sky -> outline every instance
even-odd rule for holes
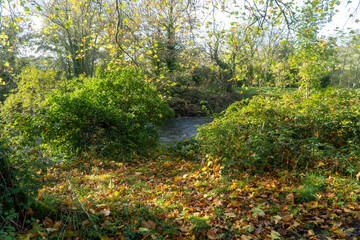
[[[333,18],[333,21],[325,26],[320,33],[321,35],[332,36],[336,34],[335,28],[336,29],[337,27],[340,31],[345,32],[349,32],[351,28],[352,29],[360,29],[360,22],[358,22],[360,19],[360,7],[351,18],[350,15],[353,14],[357,7],[359,3],[359,1],[354,1],[350,3],[349,4],[347,0],[341,0],[341,5],[336,7],[337,11],[338,10]]]
[[[321,33],[325,35],[330,35],[335,34],[335,30],[337,27],[341,30],[345,31],[348,29],[346,28],[351,28],[360,29],[360,6],[359,8],[356,12],[353,17],[349,17],[351,13],[352,15],[359,4],[359,0],[350,1],[346,0],[339,0],[342,1],[340,5],[336,7],[338,11],[336,13],[331,23],[327,24]],[[35,22],[34,28],[38,30],[41,28],[41,18],[34,17],[34,24]]]

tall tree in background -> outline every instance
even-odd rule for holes
[[[180,70],[186,70],[189,60],[189,53],[188,51],[193,43],[193,34],[197,24],[196,13],[198,7],[196,2],[191,0],[174,0],[140,1],[136,2],[116,0],[114,8],[110,8],[111,14],[111,21],[109,21],[106,30],[110,40],[107,48],[112,52],[113,60],[121,64],[134,65],[142,68],[151,78],[164,78],[165,75],[169,76]]]
[[[68,75],[78,77],[81,73],[89,76],[93,76],[96,62],[99,56],[99,39],[103,34],[103,28],[107,13],[104,1],[83,0],[79,1],[61,0],[56,0],[51,2],[43,2],[39,3],[43,9],[40,13],[44,18],[44,27],[42,31],[43,40],[41,44],[41,49],[48,50],[55,53],[63,65],[67,67]]]
[[[0,86],[0,101],[3,102],[7,93],[16,86],[13,80],[13,75],[17,68],[17,59],[20,49],[24,44],[27,37],[24,32],[25,20],[18,16],[15,9],[1,9],[1,12],[6,11],[12,14],[4,15],[0,15],[0,78],[0,82],[5,85]],[[11,8],[11,4],[9,7]]]

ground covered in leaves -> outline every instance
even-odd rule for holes
[[[360,185],[357,179],[338,175],[326,176],[310,172],[294,172],[282,171],[253,175],[245,172],[229,176],[223,176],[221,166],[215,163],[209,164],[169,156],[165,154],[159,154],[152,159],[134,159],[134,162],[122,163],[95,161],[82,163],[77,166],[60,165],[49,169],[47,173],[40,173],[44,186],[39,193],[38,200],[61,212],[59,219],[46,218],[33,224],[22,236],[29,239],[35,238],[52,239],[170,239],[357,239],[360,235]],[[33,214],[29,209],[29,214]]]

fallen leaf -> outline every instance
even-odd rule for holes
[[[251,240],[252,239],[251,236],[242,235],[241,238],[241,240]]]
[[[242,228],[243,229],[250,233],[254,231],[256,229],[251,225],[247,225]]]
[[[232,213],[225,213],[223,214],[227,217],[234,218],[236,217],[236,214]]]
[[[294,203],[294,194],[292,193],[290,193],[286,196],[286,200],[289,202]]]
[[[139,230],[138,231],[143,234],[147,234],[151,231],[147,228],[139,228]]]
[[[150,220],[146,221],[142,221],[142,226],[146,228],[153,229],[157,228],[156,227],[156,223]]]
[[[256,207],[252,209],[251,208],[251,212],[252,212],[254,217],[257,216],[265,216],[265,212],[261,209],[257,207]]]
[[[275,224],[279,224],[277,223],[283,218],[281,216],[277,215],[273,217],[273,219],[275,223]]]
[[[217,236],[216,229],[209,229],[207,233],[207,237],[210,239],[217,239]]]
[[[109,208],[105,209],[103,209],[103,210],[99,212],[105,215],[105,216],[109,216],[111,212]]]
[[[221,206],[223,203],[222,199],[218,199],[218,198],[214,200],[215,207],[216,206]]]
[[[59,229],[61,226],[62,222],[60,221],[56,221],[54,225],[53,226],[54,229],[59,230]]]
[[[270,236],[272,240],[279,239],[281,239],[281,237],[280,233],[276,232],[277,231],[272,230]]]
[[[90,221],[88,219],[83,221],[82,222],[82,226],[87,227],[90,225]]]

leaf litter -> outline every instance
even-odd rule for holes
[[[43,175],[44,186],[39,193],[37,199],[74,218],[74,212],[84,212],[77,222],[64,219],[52,220],[47,218],[29,230],[26,236],[38,237],[40,233],[34,235],[34,227],[48,229],[40,234],[46,238],[53,236],[64,236],[68,239],[76,239],[89,238],[89,232],[84,232],[83,228],[90,228],[97,231],[97,238],[104,239],[257,239],[357,239],[360,235],[360,183],[352,178],[339,175],[327,176],[324,187],[319,191],[306,193],[303,179],[309,174],[283,171],[253,175],[244,172],[229,176],[222,176],[221,171],[222,167],[214,163],[210,166],[205,166],[200,162],[172,158],[160,153],[156,159],[136,159],[136,163],[122,163],[95,161],[74,167],[64,165],[49,169],[48,173]]]

